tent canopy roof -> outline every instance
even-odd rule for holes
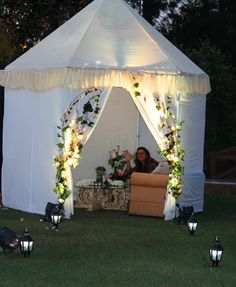
[[[123,87],[130,91],[132,86],[130,79],[134,73],[140,75],[139,81],[145,88],[149,87],[152,92],[159,90],[160,82],[165,93],[172,94],[180,90],[189,93],[207,94],[210,90],[210,84],[208,76],[202,70],[156,30],[143,18],[123,0],[95,0],[40,42],[5,68],[5,71],[0,71],[0,85],[12,88],[23,88],[33,90],[48,90],[59,86],[70,87],[109,86],[114,85]]]
[[[95,0],[39,43],[8,66],[6,70],[25,69],[40,69],[73,67],[74,68],[105,68],[132,69],[138,71],[147,71],[177,73],[201,74],[205,73],[156,30],[133,9],[122,0]]]

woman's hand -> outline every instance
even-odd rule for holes
[[[123,156],[124,156],[126,161],[129,162],[130,162],[131,158],[132,160],[132,155],[130,154],[128,150],[127,150],[123,152]]]

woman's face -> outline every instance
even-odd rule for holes
[[[136,154],[137,160],[138,160],[143,163],[144,163],[147,158],[147,154],[146,154],[145,150],[141,149],[139,149]]]

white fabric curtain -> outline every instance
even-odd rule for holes
[[[184,170],[184,175],[182,179],[183,183],[183,187],[181,196],[178,202],[180,206],[186,206],[193,205],[195,212],[203,211],[203,201],[205,177],[203,170],[204,134],[205,128],[205,108],[206,96],[198,95],[196,94],[187,96],[183,94],[174,96],[174,106],[172,106],[172,112],[174,112],[178,121],[184,121],[183,129],[181,135],[181,145],[185,153],[185,158],[183,162]],[[161,125],[162,112],[157,110],[155,106],[155,96],[148,95],[145,100],[144,97],[132,97],[137,106],[146,124],[160,148],[164,147],[165,136],[164,135],[166,131]],[[176,201],[167,190],[164,212],[165,216],[165,220],[170,220],[174,218],[176,214]],[[166,97],[162,94],[159,93],[161,102],[165,112],[166,102]]]
[[[78,89],[83,88],[89,88],[94,86],[99,87],[108,87],[113,86],[122,87],[131,92],[133,83],[134,75],[145,91],[149,91],[155,94],[159,94],[159,93],[171,96],[175,95],[177,91],[184,91],[188,94],[198,94],[205,95],[210,92],[210,86],[209,77],[205,74],[200,75],[186,74],[160,73],[146,72],[144,71],[140,72],[135,70],[131,71],[126,70],[99,68],[61,68],[57,69],[29,70],[17,71],[0,70],[0,85],[10,88],[19,89],[23,88],[29,90],[40,91],[53,89],[58,87],[62,87]]]
[[[96,127],[99,120],[102,114],[109,96],[110,92],[112,88],[111,87],[109,88],[103,89],[101,93],[98,94],[100,94],[100,98],[99,103],[100,111],[97,117],[93,119],[94,124],[93,128],[87,126],[83,131],[83,139],[82,137],[81,142],[84,146],[86,143],[93,131]],[[65,216],[66,218],[70,218],[70,216],[74,214],[73,195],[74,194],[73,187],[74,187],[73,180],[72,171],[70,166],[67,166],[66,170],[69,181],[70,179],[70,183],[69,187],[72,192],[70,196],[66,199],[64,206],[65,210]],[[90,96],[79,96],[79,103],[71,113],[70,121],[71,120],[76,120],[76,116],[81,116],[83,109],[84,106],[90,98]],[[65,134],[65,150],[66,150],[70,143],[70,129],[67,129],[66,133],[69,133],[69,135]],[[74,111],[77,110],[77,112]]]
[[[113,87],[107,99],[107,102],[102,112],[99,120],[91,135],[84,146],[80,161],[78,167],[74,170],[72,170],[74,182],[84,179],[94,179],[96,175],[95,170],[96,166],[104,166],[108,175],[111,171],[111,168],[108,163],[109,156],[109,152],[119,144],[122,151],[127,149],[132,153],[134,153],[137,147],[137,140],[139,139],[139,135],[137,135],[137,118],[139,114],[135,104],[127,91],[121,88]],[[78,195],[74,192],[75,200]]]
[[[139,111],[143,118],[146,124],[154,138],[158,146],[162,149],[166,146],[164,145],[165,139],[166,128],[162,126],[162,121],[166,114],[166,99],[164,95],[159,93],[159,101],[161,102],[162,108],[159,112],[156,108],[157,101],[154,95],[147,95],[145,98],[144,96],[136,97],[133,96],[133,99],[137,106]],[[175,216],[175,209],[176,201],[167,190],[164,210],[165,220],[172,220]],[[174,108],[173,112],[177,113],[175,107]]]

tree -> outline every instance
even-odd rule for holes
[[[234,79],[233,69],[232,65],[227,65],[226,58],[222,51],[215,46],[210,45],[209,40],[204,40],[197,45],[196,48],[186,51],[186,54],[205,71],[210,77],[212,92],[207,96],[206,111],[206,124],[205,147],[205,152],[216,151],[234,145],[236,141],[236,134],[233,132],[236,124],[236,99],[235,95],[236,87],[236,83]]]
[[[179,6],[179,10],[172,13],[167,14],[160,23],[159,27],[164,34],[178,47],[209,75],[212,89],[211,93],[207,95],[206,112],[205,150],[205,154],[211,151],[218,151],[236,145],[236,138],[234,130],[236,123],[235,111],[236,101],[236,88],[235,84],[236,70],[236,22],[236,2],[232,0],[223,1],[213,0],[191,0],[187,1],[183,1],[183,4]]]
[[[93,0],[53,0],[49,1],[43,0],[40,1],[28,0],[23,1],[19,0],[12,1],[0,0],[0,20],[1,18],[0,32],[2,29],[6,32],[1,34],[0,51],[6,53],[10,63],[12,61],[48,35],[92,1]],[[3,67],[3,63],[1,62],[1,68]]]

